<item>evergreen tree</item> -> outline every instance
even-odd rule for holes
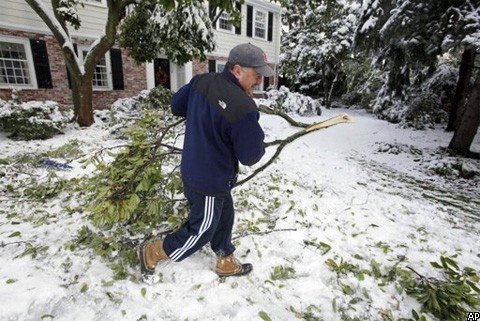
[[[448,51],[457,49],[478,27],[472,25],[468,18],[472,11],[472,6],[463,0],[426,1],[416,0],[403,0],[399,1],[389,0],[367,0],[363,2],[359,19],[360,23],[356,35],[356,49],[370,51],[375,57],[375,67],[384,71],[386,75],[385,82],[377,97],[374,111],[394,121],[399,121],[402,116],[402,111],[394,110],[408,103],[411,98],[417,95],[422,84],[434,74],[438,65],[438,60],[440,56]]]
[[[447,53],[455,55],[463,52],[455,94],[452,89],[445,95],[449,100],[453,95],[453,100],[448,105],[451,109],[448,129],[456,131],[449,148],[460,154],[467,155],[471,143],[480,123],[478,106],[478,76],[473,86],[470,85],[474,76],[475,55],[480,48],[480,0],[451,0],[437,1],[403,0],[399,1],[389,0],[378,1],[374,0],[365,0],[362,6],[359,27],[356,36],[356,42],[359,48],[373,52],[377,62],[376,67],[386,71],[386,80],[377,97],[374,108],[375,112],[394,121],[398,121],[410,112],[413,107],[419,107],[418,96],[425,95],[426,89],[431,91],[429,99],[421,102],[423,105],[436,99],[439,100],[438,93],[425,86],[437,69],[439,57]],[[409,109],[405,109],[404,105],[410,105]],[[441,105],[434,107],[440,109]]]
[[[353,13],[355,8],[350,2],[333,0],[306,0],[304,1],[291,1],[287,3],[287,11],[284,17],[284,23],[289,26],[289,31],[284,34],[282,41],[281,67],[280,71],[293,89],[315,95],[321,94],[324,98],[324,102],[328,107],[331,102],[331,95],[335,85],[342,74],[342,67],[345,60],[350,53],[356,21],[356,17]]]

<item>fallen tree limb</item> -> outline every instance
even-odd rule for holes
[[[309,124],[308,124],[296,121],[288,115],[280,111],[277,111],[265,105],[260,104],[258,107],[259,111],[260,111],[266,114],[279,116],[283,118],[292,125],[296,127],[303,127],[305,128],[311,125]]]
[[[254,235],[264,235],[269,234],[275,232],[293,231],[297,231],[297,229],[293,228],[287,228],[283,229],[275,229],[262,232],[257,232],[247,233],[232,237],[232,241],[237,239],[243,237]]]
[[[276,140],[271,142],[265,143],[265,147],[276,145],[278,146],[274,154],[268,161],[258,168],[251,174],[245,178],[237,182],[236,186],[243,184],[251,179],[266,168],[266,167],[270,166],[279,155],[283,149],[287,144],[292,142],[300,137],[317,130],[330,127],[337,124],[344,123],[352,123],[353,119],[349,115],[345,114],[341,114],[330,118],[324,121],[310,125],[302,130],[301,130],[282,140]]]

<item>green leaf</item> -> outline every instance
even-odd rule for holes
[[[346,295],[351,295],[353,292],[352,288],[348,285],[344,284],[341,282],[340,281],[340,285],[342,288],[342,292]]]
[[[16,231],[12,233],[7,237],[10,238],[16,237],[21,235],[21,232],[20,231]]]
[[[445,257],[441,256],[440,258],[442,265],[444,269],[448,269],[448,265],[447,265]]]
[[[379,264],[373,259],[372,258],[371,265],[373,274],[376,278],[380,278],[382,275],[381,273]]]
[[[480,288],[478,288],[476,284],[473,282],[468,280],[466,281],[467,283],[471,288],[473,290],[478,293],[480,293]]]
[[[14,283],[18,281],[17,279],[7,279],[6,282],[6,284],[10,284]]]
[[[147,291],[145,287],[141,288],[141,296],[144,297],[146,296],[146,293]]]
[[[457,270],[459,270],[459,268],[457,264],[453,259],[446,257],[445,259],[446,263],[452,266]]]
[[[87,292],[88,288],[88,284],[87,283],[83,283],[81,287],[80,292],[83,293]]]
[[[272,320],[266,312],[262,311],[260,311],[259,314],[260,318],[265,321],[272,321]]]

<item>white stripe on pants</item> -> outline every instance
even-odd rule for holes
[[[171,260],[175,261],[183,255],[196,244],[201,237],[210,227],[213,219],[214,207],[214,203],[215,197],[211,196],[206,196],[205,199],[204,217],[198,234],[190,236],[182,247],[178,249],[171,253],[170,258]]]

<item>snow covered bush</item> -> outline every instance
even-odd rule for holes
[[[445,64],[440,66],[437,70],[428,80],[424,82],[419,93],[412,98],[406,111],[405,116],[405,126],[419,129],[423,129],[427,127],[433,128],[437,124],[447,123],[448,117],[448,112],[450,108],[452,97],[456,87],[457,69]]]
[[[446,111],[442,109],[440,98],[436,93],[426,92],[414,98],[411,102],[405,113],[404,123],[406,127],[412,127],[418,129],[425,129],[426,127],[433,128],[435,124],[445,122],[448,118]]]
[[[170,111],[170,100],[173,94],[171,90],[159,86],[149,90],[145,90],[136,96],[127,98],[119,99],[112,104],[110,111],[111,113],[110,118],[111,124],[126,123],[131,123],[135,120],[141,117],[144,110],[151,110],[164,111],[161,117],[173,117]]]
[[[266,101],[262,100],[261,99],[261,103],[266,105],[276,110],[281,111],[287,113],[296,113],[300,115],[321,115],[320,103],[312,98],[299,93],[291,92],[286,86],[282,86],[277,90],[273,89],[266,92],[267,97]]]
[[[65,113],[62,113],[57,103],[52,101],[42,101],[20,102],[12,100],[6,102],[0,103],[0,127],[3,131],[11,133],[10,137],[27,140],[40,139],[47,139],[52,137],[63,129],[66,125],[69,118]]]
[[[442,124],[446,122],[448,118],[448,111],[450,107],[452,97],[456,87],[457,69],[445,64],[438,67],[435,73],[423,82],[421,86],[417,89],[413,86],[406,91],[401,95],[396,95],[387,91],[385,84],[378,94],[372,111],[379,117],[394,123],[398,123],[405,127],[410,127],[418,129],[433,128],[437,124]]]

